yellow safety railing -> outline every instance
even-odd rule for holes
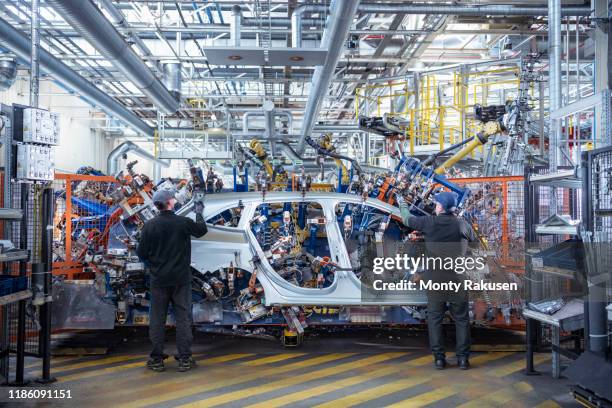
[[[519,67],[509,67],[464,73],[459,70],[441,75],[437,74],[421,74],[415,87],[412,80],[392,81],[382,84],[368,84],[355,90],[355,112],[357,117],[374,115],[381,116],[386,113],[410,124],[403,130],[410,154],[414,154],[416,146],[437,145],[440,150],[472,136],[477,133],[479,123],[468,116],[475,104],[489,105],[488,95],[495,95],[505,88],[510,97],[513,91],[518,93],[519,83],[518,75]],[[401,112],[395,112],[393,104],[396,99],[403,96],[407,102]],[[417,105],[409,107],[408,101],[411,96],[416,96]]]

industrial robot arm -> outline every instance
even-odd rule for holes
[[[358,163],[355,159],[339,154],[335,152],[335,147],[331,143],[331,134],[325,134],[318,143],[314,141],[310,136],[306,137],[306,141],[319,155],[333,158],[342,170],[343,174],[343,183],[345,179],[345,174],[348,183],[348,172],[341,160],[345,160],[350,161],[354,169],[357,174],[361,174],[362,170]]]
[[[267,158],[267,154],[261,143],[258,140],[254,139],[250,142],[249,148],[245,148],[237,142],[236,147],[244,157],[253,163],[261,169],[263,169],[270,178],[272,177],[273,169],[268,159]]]
[[[255,156],[262,164],[268,176],[271,178],[273,173],[273,169],[271,164],[268,158],[267,153],[260,141],[256,139],[252,139],[250,143],[249,147],[251,151]]]

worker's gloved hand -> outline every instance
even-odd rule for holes
[[[193,210],[196,215],[203,215],[204,209],[204,203],[200,201],[198,201],[194,203],[194,205]]]
[[[398,204],[398,206],[401,206],[406,204],[406,202],[404,198],[401,194],[397,193],[395,194],[395,198]]]
[[[201,201],[196,201],[194,204],[193,210],[196,216],[196,222],[204,222],[204,216],[203,218],[204,208],[204,203]]]

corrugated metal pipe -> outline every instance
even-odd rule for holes
[[[77,93],[93,105],[101,108],[110,115],[115,117],[134,129],[138,133],[153,137],[154,129],[148,125],[130,110],[95,86],[41,47],[39,51],[39,63],[41,68],[47,72],[65,87]],[[31,46],[30,39],[14,28],[0,17],[0,37],[2,41],[0,46],[7,48],[29,65]]]
[[[128,77],[143,93],[149,97],[157,108],[167,114],[175,113],[180,104],[156,77],[142,60],[131,48],[116,29],[104,16],[94,3],[90,0],[47,0],[62,16],[78,32],[96,49]]]

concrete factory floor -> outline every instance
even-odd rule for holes
[[[384,406],[487,407],[572,407],[576,405],[569,394],[566,380],[553,380],[550,376],[550,354],[537,354],[536,361],[540,376],[523,376],[524,352],[476,352],[471,359],[473,369],[460,372],[449,352],[450,367],[443,371],[435,370],[426,348],[426,337],[423,331],[355,332],[340,332],[309,337],[301,348],[283,349],[277,341],[249,338],[238,338],[198,333],[195,340],[194,355],[200,366],[191,372],[178,373],[174,359],[166,360],[166,372],[156,373],[145,369],[148,345],[144,331],[109,335],[116,344],[106,355],[85,357],[53,357],[53,373],[59,381],[49,387],[71,391],[70,406],[91,407],[142,407],[149,406],[238,407],[253,406],[268,408],[280,406],[303,407],[380,407]],[[39,376],[39,363],[35,360],[27,360],[28,378]],[[167,352],[174,353],[173,338],[170,334]],[[482,342],[483,334],[475,333],[475,343]],[[50,400],[30,406],[52,406]],[[53,400],[54,406],[68,401]],[[99,340],[106,335],[94,334]],[[500,339],[508,339],[501,331]]]

